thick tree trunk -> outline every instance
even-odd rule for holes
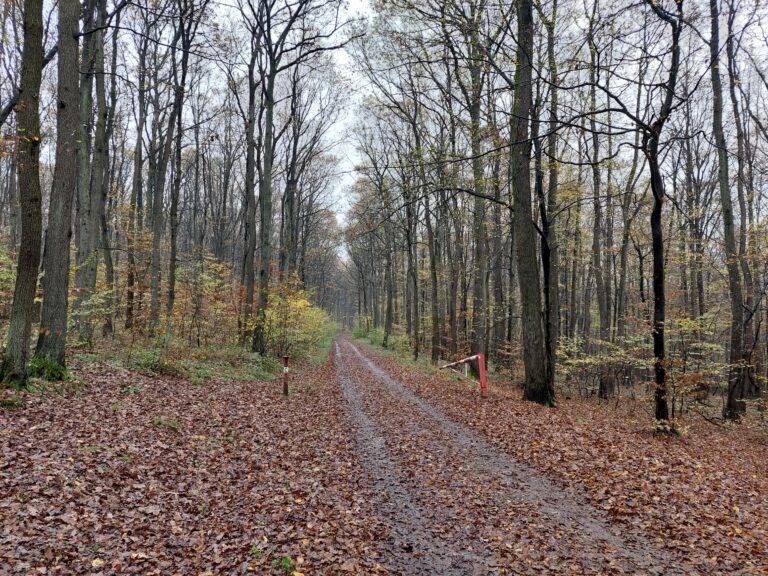
[[[536,246],[536,233],[532,217],[531,196],[529,122],[532,104],[532,64],[530,58],[533,53],[533,30],[532,0],[517,0],[518,43],[515,82],[517,88],[514,97],[511,125],[511,155],[514,197],[515,225],[518,271],[522,310],[525,380],[524,398],[548,405],[554,405],[555,393],[546,353],[545,334],[542,317],[541,287]]]
[[[440,322],[438,288],[438,279],[437,266],[438,256],[435,236],[433,228],[431,210],[430,206],[429,195],[425,195],[425,219],[427,231],[429,257],[430,281],[430,294],[431,316],[432,329],[431,346],[431,361],[436,364],[440,357]]]
[[[651,176],[651,185],[654,201],[651,216],[652,250],[653,254],[653,292],[654,296],[653,327],[653,342],[655,387],[654,391],[655,405],[655,418],[659,421],[667,421],[669,417],[669,408],[667,396],[665,348],[665,265],[663,231],[661,220],[664,194],[663,180],[658,162],[658,138],[654,135],[649,138],[649,142],[646,150]]]
[[[135,313],[136,267],[137,238],[141,228],[141,218],[143,187],[143,172],[144,158],[143,135],[147,116],[146,90],[145,86],[146,78],[146,67],[148,44],[148,39],[144,38],[139,49],[138,60],[138,89],[137,94],[138,116],[134,154],[132,181],[128,222],[126,296],[126,307],[125,326],[128,330],[134,327]]]
[[[748,383],[748,369],[745,356],[743,335],[744,329],[744,306],[738,254],[736,242],[732,200],[730,193],[730,186],[727,145],[723,128],[723,99],[719,65],[719,15],[718,0],[710,0],[710,18],[711,28],[710,51],[710,67],[712,87],[713,131],[718,157],[718,184],[720,196],[731,311],[729,368],[727,401],[724,411],[726,417],[736,419],[746,408],[741,400],[744,396]]]
[[[263,146],[263,168],[261,172],[260,193],[259,278],[258,311],[254,334],[252,350],[264,355],[267,351],[266,328],[266,320],[272,264],[272,227],[273,223],[272,172],[274,157],[274,118],[276,70],[273,69],[267,77],[264,95],[265,125],[265,132]]]
[[[550,84],[549,132],[547,136],[548,179],[547,188],[547,216],[546,241],[549,252],[549,271],[545,289],[547,293],[546,327],[547,347],[550,375],[554,382],[557,350],[559,345],[560,323],[560,299],[559,288],[560,266],[559,241],[555,215],[558,209],[558,194],[559,178],[557,156],[557,131],[559,111],[558,70],[555,49],[555,30],[557,19],[557,0],[553,0],[551,16],[546,25],[547,31],[547,56]]]
[[[106,313],[102,330],[104,335],[112,335],[114,331],[113,321],[114,305],[115,269],[111,246],[107,203],[109,202],[110,185],[114,178],[114,169],[115,165],[109,154],[109,145],[113,134],[117,101],[117,57],[118,51],[117,34],[113,34],[112,45],[109,104],[106,132],[107,160],[104,170],[104,176],[101,182],[100,224],[101,232],[101,251],[105,266],[105,274],[106,286],[108,291],[105,303]],[[97,77],[97,99],[100,87],[104,90],[103,75],[100,84]],[[120,12],[116,17],[115,26],[119,29],[120,21]]]
[[[70,257],[70,243],[72,228],[71,216],[77,177],[77,131],[79,122],[78,63],[80,3],[76,0],[60,0],[58,17],[59,41],[57,72],[58,79],[56,159],[43,258],[45,274],[43,278],[43,299],[40,328],[35,355],[61,365],[65,365]]]
[[[80,131],[78,141],[77,219],[75,232],[77,249],[76,258],[75,286],[77,290],[73,305],[80,339],[91,343],[92,337],[91,313],[88,304],[95,287],[96,273],[98,258],[98,239],[100,231],[100,214],[93,209],[100,204],[100,180],[103,176],[104,116],[107,110],[97,110],[97,152],[92,159],[93,134],[93,88],[96,60],[104,58],[100,43],[102,32],[98,31],[87,34],[83,42],[80,81]],[[89,0],[84,11],[84,29],[90,31],[99,26],[103,21],[100,4],[107,4],[102,0]]]
[[[42,204],[39,168],[40,142],[40,92],[43,58],[43,39],[42,0],[25,0],[23,28],[24,40],[19,98],[17,109],[17,163],[20,207],[21,239],[10,321],[5,349],[0,367],[0,378],[3,383],[15,383],[24,386],[27,380],[27,363],[40,256],[42,229]]]

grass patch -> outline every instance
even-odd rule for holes
[[[317,366],[324,364],[330,352],[333,342],[333,336],[326,336],[320,343],[316,351],[311,355],[309,360],[312,365]]]
[[[32,377],[27,382],[25,387],[16,386],[0,387],[0,408],[7,409],[16,409],[24,407],[24,401],[27,395],[34,394],[44,397],[58,397],[77,396],[80,394],[83,383],[78,380],[74,380],[53,382],[37,377]]]
[[[13,410],[22,408],[24,404],[24,393],[18,390],[0,387],[0,408],[4,409]]]
[[[281,358],[261,355],[234,343],[228,344],[194,346],[184,339],[163,337],[149,338],[133,337],[128,333],[120,333],[110,340],[101,340],[99,349],[79,353],[73,358],[80,362],[90,364],[104,363],[116,368],[125,368],[139,372],[151,377],[156,375],[181,376],[196,386],[204,386],[212,380],[243,382],[258,382],[275,380],[282,372]],[[333,343],[335,332],[329,328],[321,339],[309,349],[295,350],[291,353],[291,359],[304,359],[315,366],[322,365],[326,360]],[[128,394],[136,394],[142,391],[137,386],[124,386],[122,392]]]
[[[142,372],[153,374],[172,375],[178,375],[180,371],[177,365],[174,363],[173,358],[161,349],[155,348],[149,348],[147,349],[141,349],[136,351],[131,358],[130,366]]]
[[[385,349],[383,346],[383,329],[376,329],[358,336],[356,331],[355,339],[361,346],[370,350],[380,355],[392,358],[396,360],[402,365],[419,369],[430,374],[434,374],[438,372],[438,367],[432,364],[430,359],[428,350],[421,350],[418,360],[413,360],[413,351],[406,336],[394,333],[390,335],[388,345]]]
[[[200,386],[214,378],[219,378],[224,380],[245,382],[274,380],[281,370],[281,365],[279,360],[275,358],[263,357],[256,353],[250,352],[236,346],[231,347],[209,348],[195,349],[193,353],[179,359],[175,364],[176,371],[188,379],[194,384]]]
[[[174,418],[171,417],[161,416],[154,417],[152,422],[154,426],[177,432],[181,430],[182,426],[182,423]]]
[[[85,364],[94,364],[99,363],[102,359],[98,354],[92,353],[88,353],[82,352],[84,353],[78,353],[73,356],[76,360]]]
[[[294,568],[294,564],[292,558],[289,556],[282,556],[278,559],[273,560],[272,564],[273,568],[279,569],[285,572],[291,572]]]
[[[64,397],[70,395],[79,396],[83,382],[79,380],[74,380],[54,382],[39,378],[31,378],[28,382],[27,392],[34,394],[38,394],[44,397],[55,396]]]

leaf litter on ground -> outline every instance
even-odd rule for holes
[[[22,408],[0,411],[0,574],[248,574],[382,573],[378,544],[383,528],[368,504],[370,496],[362,482],[353,442],[345,427],[334,375],[329,365],[300,367],[293,377],[297,383],[313,381],[313,386],[299,385],[288,399],[282,398],[278,382],[226,382],[215,378],[201,386],[177,377],[151,377],[106,365],[78,366],[76,375],[85,383],[77,395],[46,397],[27,395]]]
[[[75,371],[83,386],[64,396],[27,395],[22,406],[0,412],[0,574],[282,574],[407,573],[392,558],[393,525],[377,504],[376,481],[361,462],[361,450],[331,358],[322,366],[301,366],[292,376],[292,396],[282,399],[278,382],[230,382],[215,377],[200,386],[178,377],[150,377],[107,365],[81,365]],[[768,574],[765,431],[748,427],[720,429],[694,419],[685,437],[654,436],[646,414],[632,402],[565,401],[553,410],[522,401],[517,386],[495,384],[488,400],[443,374],[429,374],[369,348],[365,354],[406,387],[513,459],[562,486],[575,500],[585,499],[614,522],[685,565],[688,574]],[[383,387],[359,361],[350,362],[363,410],[384,436],[394,477],[406,487],[427,529],[421,533],[429,545],[452,544],[451,560],[455,573],[500,574],[624,573],[609,548],[574,550],[582,536],[567,526],[546,526],[541,514],[524,503],[503,497],[508,487],[453,458],[466,453],[436,424]]]

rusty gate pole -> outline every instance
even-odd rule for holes
[[[487,393],[487,382],[485,362],[484,352],[479,352],[477,356],[478,362],[478,368],[480,384],[481,397],[486,399]]]

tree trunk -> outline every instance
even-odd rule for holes
[[[596,87],[598,72],[598,54],[593,34],[593,21],[591,18],[588,42],[590,47],[590,104],[591,108],[590,125],[592,147],[591,152],[591,158],[593,205],[592,265],[596,288],[595,293],[597,298],[600,327],[597,351],[600,355],[610,337],[610,320],[608,300],[609,293],[606,289],[608,271],[603,268],[601,238],[605,232],[602,212],[600,158],[598,130],[596,112],[597,106]],[[605,399],[613,395],[614,389],[614,383],[611,377],[602,370],[599,379],[599,397]]]
[[[174,78],[175,82],[174,105],[176,116],[174,175],[171,191],[171,201],[169,217],[170,239],[170,254],[168,284],[168,297],[166,307],[169,323],[175,302],[175,297],[177,262],[178,212],[178,207],[181,188],[183,129],[183,112],[189,55],[196,28],[196,16],[191,12],[193,7],[180,0],[179,4],[180,12],[180,38],[182,46],[180,68],[180,74],[174,62]],[[226,188],[223,195],[226,199]]]
[[[712,87],[713,131],[718,157],[718,184],[720,195],[722,216],[731,310],[730,345],[728,380],[728,392],[724,415],[729,418],[736,419],[745,411],[745,405],[741,400],[745,395],[745,391],[748,384],[748,370],[746,362],[743,337],[744,323],[744,306],[737,248],[729,177],[728,152],[723,127],[723,99],[719,65],[719,15],[718,0],[710,0],[711,31],[710,48],[710,67]]]
[[[552,1],[552,14],[546,25],[547,31],[547,52],[550,86],[549,132],[547,136],[548,177],[547,192],[547,216],[546,241],[549,253],[549,272],[545,289],[547,293],[546,328],[547,347],[550,375],[554,382],[557,350],[559,343],[560,321],[560,303],[559,284],[560,270],[559,241],[555,215],[558,209],[558,192],[559,180],[557,156],[557,130],[559,112],[558,71],[555,49],[555,30],[557,19],[557,0]]]
[[[256,152],[255,132],[256,120],[256,91],[257,85],[254,77],[256,52],[253,51],[249,65],[249,97],[246,115],[245,138],[246,155],[245,162],[245,211],[246,215],[242,278],[245,288],[241,336],[243,345],[252,335],[251,320],[254,298],[255,272],[254,265],[256,242],[256,198],[255,194]]]
[[[101,182],[100,224],[101,232],[101,249],[105,266],[105,274],[106,286],[108,291],[105,303],[106,313],[103,328],[103,335],[112,335],[114,331],[113,323],[115,276],[108,221],[108,210],[107,206],[109,199],[110,185],[114,177],[114,160],[111,160],[109,153],[109,145],[113,134],[117,101],[117,55],[118,51],[117,34],[113,34],[112,41],[112,46],[109,103],[109,107],[106,130],[107,162],[105,166],[105,175]],[[115,24],[117,29],[120,24],[120,12],[117,13]],[[97,99],[100,85],[103,91],[104,86],[102,77],[101,83],[97,83]]]
[[[472,98],[469,109],[470,119],[470,140],[472,156],[472,173],[475,196],[473,202],[473,212],[474,266],[472,300],[472,325],[470,347],[470,354],[486,353],[487,313],[488,291],[486,210],[485,201],[482,197],[485,189],[484,183],[485,177],[483,164],[481,134],[481,99],[482,81],[478,61],[473,61],[470,69]]]
[[[647,154],[651,176],[651,184],[654,200],[651,216],[652,250],[653,254],[653,284],[654,302],[653,325],[653,341],[655,388],[654,392],[655,404],[655,418],[659,421],[667,421],[669,417],[669,410],[667,396],[665,356],[665,265],[663,231],[661,222],[664,192],[662,176],[658,161],[658,141],[654,135],[650,137],[647,149]]]
[[[430,289],[432,333],[431,342],[431,361],[436,364],[440,357],[440,321],[438,291],[438,284],[437,263],[438,257],[435,236],[432,223],[432,218],[429,197],[428,193],[425,197],[425,219],[427,231],[429,256],[430,280],[431,280]]]
[[[100,227],[99,214],[93,212],[93,205],[98,206],[98,201],[93,196],[101,193],[100,188],[94,189],[94,181],[102,178],[101,151],[104,133],[103,118],[104,110],[99,110],[97,115],[100,131],[97,144],[99,148],[98,162],[94,156],[92,167],[93,87],[96,59],[103,58],[103,50],[99,54],[99,39],[102,35],[101,31],[92,31],[100,24],[96,22],[97,9],[100,10],[100,0],[89,0],[84,9],[84,21],[83,28],[90,33],[85,36],[82,51],[80,82],[80,114],[78,162],[76,242],[77,247],[76,258],[75,286],[77,290],[73,305],[80,339],[91,343],[92,337],[91,313],[88,306],[95,284],[98,255],[97,250]],[[98,20],[102,20],[103,16],[99,13]]]
[[[736,55],[736,42],[733,25],[736,14],[733,4],[729,1],[728,24],[728,34],[726,44],[726,49],[728,64],[729,91],[735,127],[737,148],[736,158],[737,162],[737,195],[740,212],[739,241],[739,261],[744,282],[745,304],[747,315],[743,327],[743,359],[749,366],[745,367],[747,380],[744,384],[743,391],[745,396],[754,398],[759,396],[759,385],[754,375],[759,372],[760,348],[756,346],[755,325],[759,326],[755,320],[757,305],[754,300],[761,297],[760,282],[755,279],[752,272],[747,239],[750,237],[749,247],[755,247],[755,229],[752,218],[747,219],[751,212],[751,205],[746,198],[745,189],[748,182],[746,174],[746,137],[736,89],[740,84],[737,68]]]
[[[80,119],[79,112],[78,73],[80,3],[76,0],[61,0],[58,13],[59,44],[57,68],[58,83],[57,108],[57,134],[55,166],[43,260],[43,298],[40,328],[35,355],[61,365],[65,365],[70,257],[70,243],[72,228],[71,216],[77,177],[77,131]]]
[[[259,277],[258,312],[254,333],[252,350],[264,355],[267,351],[266,330],[266,314],[268,302],[272,262],[272,172],[274,157],[274,119],[276,70],[273,68],[267,76],[264,94],[265,128],[263,147],[263,165],[260,184],[260,194]]]
[[[17,161],[21,230],[21,239],[10,321],[5,349],[0,367],[0,378],[3,383],[16,383],[25,387],[27,380],[26,364],[28,355],[40,256],[42,228],[41,193],[39,174],[40,134],[40,118],[39,113],[41,80],[43,60],[43,37],[42,0],[25,0],[24,6],[22,67],[17,115]]]
[[[533,53],[533,33],[532,0],[517,0],[518,41],[515,80],[516,87],[511,122],[511,156],[514,194],[515,228],[519,284],[521,296],[525,376],[524,398],[547,405],[554,405],[555,393],[546,355],[545,333],[542,318],[541,287],[536,247],[536,233],[532,217],[531,201],[529,121],[532,104],[532,64],[530,58]]]

